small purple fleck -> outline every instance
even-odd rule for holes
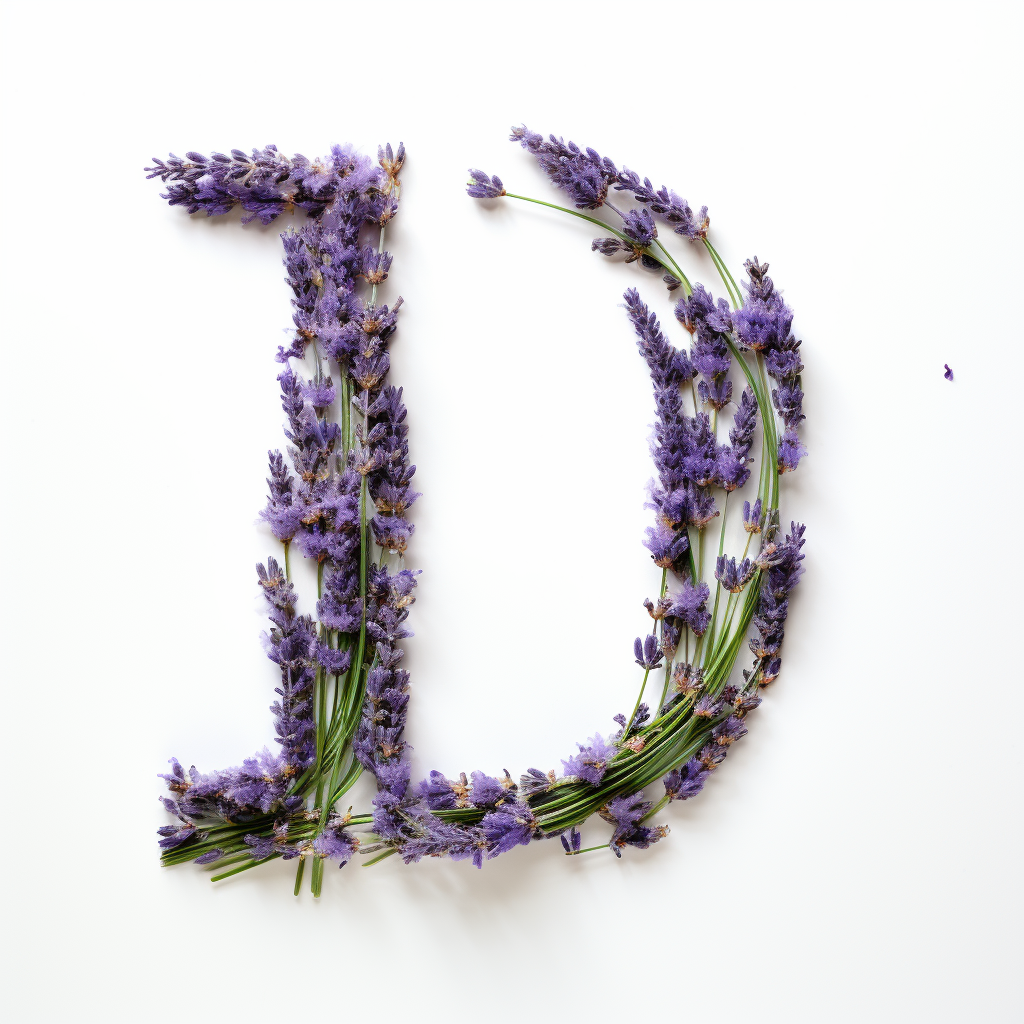
[[[944,364],[945,369],[944,378],[949,381],[952,381],[954,378],[953,372],[948,364]]]

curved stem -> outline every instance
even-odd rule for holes
[[[623,241],[633,245],[633,240],[623,232],[604,221],[563,206],[533,198],[506,192],[506,197],[541,205],[576,217],[598,226],[614,235]],[[680,281],[687,295],[692,294],[692,287],[688,279],[669,252],[659,240],[655,238],[652,245],[641,250],[647,255],[664,265],[664,259],[668,260],[675,275]],[[664,258],[658,256],[653,250],[654,245],[660,250]],[[611,206],[614,212],[622,216],[621,212],[606,202],[605,206]]]

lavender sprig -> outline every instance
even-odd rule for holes
[[[399,751],[409,677],[397,664],[416,575],[406,568],[390,569],[383,563],[387,552],[403,554],[413,530],[408,514],[414,500],[402,391],[389,385],[388,343],[396,328],[398,307],[377,304],[377,290],[390,271],[392,257],[383,249],[384,229],[397,212],[405,150],[380,149],[376,165],[347,148],[335,147],[329,159],[286,158],[273,147],[244,154],[173,157],[146,170],[170,184],[167,201],[214,217],[237,206],[266,223],[293,207],[308,212],[308,221],[283,235],[287,277],[293,296],[295,334],[290,345],[277,351],[290,468],[281,452],[270,452],[269,499],[262,515],[283,546],[284,569],[272,558],[258,571],[274,624],[267,638],[268,653],[282,671],[274,710],[281,754],[262,753],[236,769],[202,775],[172,762],[169,805],[183,824],[164,836],[165,861],[173,864],[187,858],[241,865],[214,877],[221,878],[275,858],[298,859],[297,891],[306,859],[313,859],[313,893],[319,896],[324,861],[347,863],[360,845],[350,826],[369,822],[370,816],[339,815],[333,807],[362,771],[364,759],[386,793],[402,792],[408,781],[408,762],[388,751],[360,760],[362,737],[384,731]],[[288,562],[292,546],[318,566],[317,618],[299,614]],[[372,227],[378,234],[376,247],[361,244],[361,234]],[[311,376],[291,364],[312,355]],[[369,556],[374,539],[382,550],[379,564]],[[370,285],[367,299],[358,294],[361,280]]]

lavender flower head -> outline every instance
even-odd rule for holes
[[[606,742],[600,734],[595,734],[586,745],[578,744],[579,752],[562,762],[565,775],[576,777],[595,787],[599,786],[609,766],[610,760],[618,752],[614,745]]]
[[[797,428],[805,417],[802,410],[803,398],[800,377],[803,367],[799,352],[801,343],[791,332],[793,313],[783,300],[767,273],[769,265],[759,263],[756,256],[745,263],[748,279],[746,285],[747,301],[735,315],[736,334],[742,345],[762,355],[766,372],[778,385],[771,392],[773,404],[783,420],[785,429],[779,443],[778,461],[780,473],[795,470],[806,451],[797,434]]]
[[[675,268],[664,280],[685,294],[675,307],[688,344],[674,344],[634,288],[624,292],[625,306],[652,384],[655,413],[650,448],[655,467],[649,506],[655,514],[645,542],[662,580],[656,601],[646,600],[652,632],[634,641],[635,663],[645,671],[632,716],[616,715],[620,729],[607,740],[597,732],[562,762],[562,775],[530,768],[523,776],[433,772],[414,785],[406,730],[410,675],[402,666],[417,577],[402,561],[415,530],[409,513],[417,499],[402,390],[389,383],[391,343],[402,302],[379,302],[378,287],[390,277],[392,258],[383,248],[383,230],[397,212],[405,149],[380,148],[376,165],[339,146],[324,160],[282,156],[273,146],[246,154],[171,157],[146,170],[168,184],[167,201],[213,217],[236,207],[266,223],[286,212],[304,210],[309,219],[283,236],[287,279],[292,292],[294,335],[277,353],[287,450],[269,452],[268,499],[261,517],[284,548],[318,563],[317,619],[301,613],[289,572],[273,558],[257,568],[271,622],[264,645],[279,674],[274,714],[278,751],[264,750],[235,768],[204,774],[172,760],[165,805],[176,820],[160,829],[160,844],[169,862],[197,853],[202,864],[243,853],[256,862],[278,858],[313,862],[314,893],[327,860],[343,866],[358,852],[396,854],[408,865],[430,856],[482,864],[517,847],[558,835],[566,855],[585,854],[578,825],[595,809],[612,827],[609,849],[648,848],[669,830],[649,823],[652,807],[641,790],[661,778],[669,802],[694,797],[747,730],[746,715],[759,704],[758,690],[777,677],[791,594],[802,573],[803,526],[778,539],[777,474],[794,469],[804,454],[800,343],[792,334],[792,313],[757,258],[747,263],[747,302],[739,310],[686,279],[664,247],[674,233],[708,247],[708,213],[590,149],[520,127],[511,134],[578,209],[603,210],[612,237],[594,239],[593,249],[651,269]],[[743,503],[743,526],[756,550],[737,558],[707,552],[706,528],[719,513],[714,492],[739,490],[749,482],[755,453],[770,450],[777,436],[772,408],[782,422],[775,465],[761,465],[757,496]],[[333,809],[361,769],[377,783],[372,812],[353,817]],[[476,199],[507,196],[502,179],[471,169],[466,193]],[[754,663],[739,686],[730,682],[735,656],[751,626]],[[747,598],[709,601],[708,566],[726,594],[739,594],[754,580]],[[751,385],[734,395],[733,357]],[[638,205],[621,210],[608,201],[612,189]],[[360,845],[358,828],[369,827],[373,845]],[[761,414],[764,445],[753,447]],[[769,375],[771,407],[763,383]]]
[[[489,176],[479,170],[469,169],[470,181],[466,191],[470,197],[480,199],[493,199],[501,197],[506,194],[503,184],[500,178],[496,176]]]
[[[642,793],[634,793],[615,798],[599,811],[601,816],[615,827],[609,846],[617,857],[621,857],[622,849],[628,846],[645,849],[668,834],[667,826],[646,826],[642,822],[653,806],[642,799]]]
[[[546,139],[523,126],[513,129],[510,138],[532,154],[554,185],[566,193],[578,209],[596,209],[605,203],[610,186],[618,179],[618,171],[613,162],[601,156],[593,149],[582,150],[571,141],[567,144],[552,134]]]

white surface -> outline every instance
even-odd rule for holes
[[[644,1018],[690,1021],[1010,1021],[1020,1018],[1020,749],[1017,737],[1020,469],[1020,6],[712,5],[581,6],[183,5],[9,5],[4,36],[5,156],[5,702],[6,1020],[139,1022],[289,1017],[490,1021],[617,1019],[642,1005]],[[215,888],[198,869],[160,870],[156,855],[158,773],[171,753],[207,769],[232,763],[270,739],[271,667],[262,654],[253,564],[274,548],[259,526],[266,448],[281,444],[272,356],[291,319],[275,227],[193,219],[164,205],[140,171],[152,155],[267,143],[317,156],[333,142],[405,141],[409,154],[390,291],[408,302],[394,347],[394,380],[406,387],[421,499],[410,562],[425,569],[408,654],[415,688],[409,729],[418,771],[549,767],[634,698],[630,648],[657,580],[641,546],[651,396],[618,296],[633,283],[672,321],[657,280],[589,253],[590,229],[522,205],[488,212],[462,195],[465,168],[479,165],[530,195],[552,194],[529,157],[504,139],[515,122],[587,143],[711,209],[714,239],[733,268],[755,252],[787,293],[805,349],[809,460],[785,490],[784,515],[808,523],[807,574],[793,605],[782,676],[705,795],[664,815],[673,834],[652,851],[564,860],[552,845],[520,850],[486,866],[387,863],[329,873],[322,901],[291,897],[292,868],[278,863]],[[709,262],[689,253],[685,267],[718,291]]]

